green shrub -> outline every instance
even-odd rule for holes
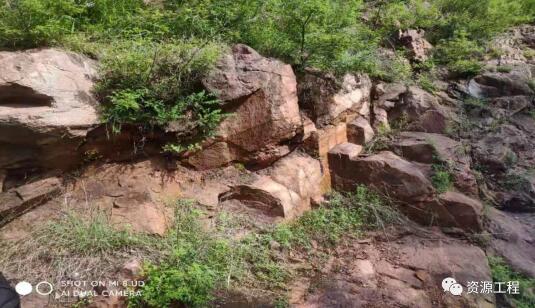
[[[181,126],[178,134],[185,139],[208,135],[217,125],[223,116],[219,108],[219,102],[214,96],[201,90],[200,80],[210,69],[215,63],[223,47],[215,43],[191,41],[174,41],[166,43],[153,43],[142,40],[121,43],[104,53],[101,62],[101,78],[97,86],[97,92],[105,103],[102,114],[104,121],[111,124],[113,131],[118,132],[123,124],[137,124],[151,126],[163,126],[174,121],[180,121]]]
[[[145,273],[149,278],[144,287],[142,298],[136,298],[132,301],[142,301],[151,307],[170,307],[174,304],[184,304],[188,306],[195,307],[205,305],[211,298],[211,293],[215,285],[216,277],[217,273],[213,271],[210,267],[196,262],[192,262],[189,264],[166,264],[158,266],[149,266],[145,269]]]
[[[433,164],[432,168],[433,170],[433,174],[431,178],[432,183],[435,188],[439,193],[443,193],[451,189],[453,182],[451,173],[447,167],[443,164]]]
[[[505,262],[501,257],[489,257],[488,259],[491,270],[492,276],[494,282],[500,282],[519,281],[519,295],[506,295],[515,305],[515,307],[524,308],[535,307],[535,279],[530,278],[516,272],[508,265]]]
[[[482,48],[474,41],[469,40],[466,31],[460,31],[455,33],[454,39],[448,40],[442,40],[438,46],[437,46],[435,55],[439,63],[445,64],[452,73],[462,76],[470,76],[478,74],[481,70],[482,66],[479,61],[482,54]]]
[[[128,230],[120,231],[114,229],[107,216],[102,212],[96,212],[88,218],[70,211],[64,218],[56,222],[50,223],[43,232],[51,240],[39,244],[53,248],[59,252],[81,255],[106,253],[125,248],[143,246],[146,239],[141,236],[137,236]]]
[[[510,66],[499,66],[496,68],[497,72],[504,73],[509,73],[511,72],[513,68]]]

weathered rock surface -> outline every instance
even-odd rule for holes
[[[21,215],[32,208],[43,204],[48,201],[60,192],[61,188],[61,184],[59,178],[50,178],[24,185],[0,194],[0,226],[2,226],[8,222]]]
[[[291,66],[277,60],[265,58],[249,47],[244,45],[235,45],[232,49],[232,53],[226,55],[220,60],[215,69],[203,82],[206,88],[217,95],[223,102],[223,108],[225,112],[231,113],[219,126],[214,138],[205,144],[203,150],[190,157],[188,163],[199,169],[206,169],[224,165],[234,161],[245,162],[265,166],[288,153],[278,148],[302,131],[302,124],[297,101],[296,79]],[[267,154],[262,157],[262,152]]]
[[[298,86],[299,100],[301,106],[309,115],[319,127],[345,120],[347,115],[355,114],[369,118],[369,112],[370,96],[372,84],[370,78],[366,75],[359,74],[355,75],[351,74],[346,74],[339,81],[335,76],[317,71],[312,70],[308,70],[299,82]]]
[[[344,143],[333,148],[329,153],[329,164],[334,188],[341,191],[353,191],[358,184],[365,185],[379,191],[393,200],[407,216],[420,223],[426,225],[432,224],[444,227],[455,227],[471,232],[477,232],[482,230],[481,216],[483,207],[479,201],[457,192],[447,192],[441,195],[437,195],[429,179],[420,165],[407,161],[391,152],[386,151],[370,156],[358,156],[363,147],[349,143]]]
[[[77,148],[89,129],[99,122],[94,99],[91,92],[96,75],[95,62],[85,57],[71,53],[54,49],[41,49],[17,52],[0,52],[0,169],[17,169],[36,168],[45,170],[58,169],[64,170],[72,167],[81,160]]]
[[[510,214],[491,208],[487,216],[489,221],[489,230],[491,237],[489,248],[495,254],[501,256],[517,271],[531,277],[535,277],[535,260],[533,257],[535,254],[535,232],[533,226],[535,226],[535,215],[531,213],[514,216]]]
[[[398,39],[404,47],[405,46],[409,51],[409,57],[414,61],[418,62],[422,62],[428,59],[428,53],[433,47],[425,38],[425,31],[423,30],[408,29],[404,31],[399,30]]]
[[[421,171],[413,164],[405,160],[391,152],[385,151],[374,155],[366,157],[351,157],[347,163],[343,165],[339,165],[334,162],[330,162],[331,170],[333,178],[334,187],[341,190],[348,191],[352,191],[357,184],[363,184],[374,188],[384,193],[397,200],[408,202],[416,202],[425,201],[432,197],[434,190],[431,183]],[[331,153],[335,154],[329,156],[331,160],[337,153],[333,150]]]
[[[482,229],[482,219],[483,205],[478,200],[470,198],[462,194],[453,191],[449,191],[439,195],[439,201],[453,218],[458,227],[464,230],[475,232],[480,232]]]
[[[442,163],[446,165],[453,176],[455,187],[464,193],[471,195],[476,196],[478,192],[477,182],[471,170],[471,160],[467,148],[461,143],[443,135],[437,134],[418,132],[401,132],[391,144],[391,148],[401,156],[410,161],[426,164]]]
[[[375,134],[368,120],[363,117],[359,117],[347,124],[348,141],[356,144],[363,145],[367,143],[372,140]]]
[[[485,73],[476,77],[469,82],[469,91],[472,96],[479,98],[486,98],[521,95],[533,95],[534,92],[528,85],[529,78],[521,74],[512,73]]]
[[[350,242],[336,250],[334,256],[321,266],[321,274],[305,284],[305,290],[297,292],[300,296],[292,296],[290,304],[294,307],[433,307],[495,307],[495,300],[493,294],[482,295],[463,292],[463,296],[455,296],[442,290],[442,280],[447,277],[452,277],[467,290],[467,281],[492,280],[489,266],[484,252],[478,247],[459,241],[447,238],[438,233],[420,236],[412,235],[404,236],[391,241],[375,241],[367,243]]]
[[[452,113],[446,107],[441,105],[437,97],[417,87],[412,86],[408,87],[401,84],[378,84],[375,91],[377,96],[374,106],[380,113],[374,116],[380,119],[384,118],[382,110],[387,112],[388,121],[392,126],[395,122],[399,126],[407,126],[403,129],[433,133],[444,133],[453,117]]]
[[[322,179],[322,173],[319,161],[312,158],[305,154],[295,152],[290,155],[280,160],[267,170],[263,170],[259,178],[250,184],[232,186],[230,190],[220,195],[219,200],[225,208],[225,202],[232,201],[238,201],[245,206],[258,210],[263,214],[271,217],[290,218],[296,217],[311,207],[311,199],[321,194],[320,187]]]

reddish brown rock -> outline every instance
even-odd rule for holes
[[[375,134],[370,124],[364,117],[359,117],[347,124],[348,141],[354,144],[363,145],[367,143],[372,140]]]
[[[454,184],[457,189],[468,195],[477,196],[478,192],[478,186],[474,175],[471,170],[471,159],[465,146],[459,142],[445,136],[437,134],[418,132],[401,132],[391,144],[391,149],[406,159],[412,161],[425,164],[444,163],[449,167],[454,179]]]
[[[335,188],[346,191],[352,191],[357,184],[363,184],[374,188],[384,193],[397,200],[408,202],[414,202],[425,201],[432,197],[434,190],[430,182],[417,166],[405,160],[391,152],[386,151],[367,157],[353,157],[346,164],[332,166],[333,184]]]
[[[0,52],[0,169],[26,169],[35,168],[43,170],[59,169],[64,170],[74,167],[82,158],[78,148],[90,128],[100,123],[95,100],[92,94],[93,80],[96,76],[96,62],[80,55],[55,49],[36,49],[27,51],[7,52]]]
[[[366,75],[356,74],[358,75],[346,74],[339,80],[333,75],[314,70],[308,69],[305,74],[299,82],[298,89],[301,107],[305,110],[319,127],[331,124],[335,124],[341,121],[345,121],[347,115],[354,114],[369,117],[369,107],[371,88],[372,84],[370,78]]]
[[[21,215],[27,211],[48,201],[55,196],[60,193],[61,185],[59,178],[50,178],[24,185],[0,194],[0,226]]]
[[[417,87],[412,86],[408,87],[400,84],[380,84],[376,87],[377,95],[377,100],[374,106],[374,115],[376,120],[385,121],[385,111],[390,125],[403,126],[404,129],[434,133],[444,133],[453,117],[453,113],[446,107],[440,105],[438,98],[431,94]],[[378,124],[374,122],[374,127],[377,128]]]
[[[428,59],[428,54],[433,46],[424,38],[425,34],[424,30],[409,29],[404,31],[399,30],[398,38],[402,45],[409,49],[409,57],[414,61],[418,62],[422,62]]]
[[[296,79],[291,66],[274,59],[264,58],[251,48],[247,46],[237,44],[232,49],[232,53],[223,56],[209,76],[203,82],[205,87],[215,94],[223,101],[222,106],[225,112],[231,113],[219,126],[213,139],[204,144],[204,149],[194,154],[188,159],[189,163],[200,169],[205,169],[225,165],[234,161],[256,164],[263,166],[272,162],[286,153],[274,149],[296,136],[303,129],[297,101]],[[262,152],[266,155],[258,155]]]
[[[455,192],[449,191],[439,195],[439,202],[443,205],[453,218],[456,223],[461,229],[474,232],[480,232],[482,229],[482,224],[481,220],[482,216],[483,206],[479,201],[468,197],[462,194]]]

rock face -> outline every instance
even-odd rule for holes
[[[349,143],[344,143],[333,148],[329,153],[329,164],[334,188],[341,191],[353,191],[357,185],[365,185],[379,191],[393,200],[408,217],[424,225],[433,224],[445,227],[455,227],[471,232],[478,232],[482,230],[481,218],[483,207],[480,202],[457,192],[447,192],[441,195],[437,195],[429,179],[420,165],[405,160],[391,152],[385,151],[374,155],[358,157],[363,147]]]
[[[225,202],[234,201],[238,201],[245,206],[256,209],[269,217],[294,218],[310,208],[311,199],[320,195],[320,187],[322,178],[322,174],[319,161],[316,160],[305,154],[295,152],[290,155],[280,160],[267,170],[263,170],[260,177],[250,184],[244,185],[238,185],[231,187],[230,191],[221,194],[219,198],[224,208]]]
[[[339,81],[335,76],[317,71],[311,70],[307,70],[298,85],[299,101],[301,106],[308,114],[318,127],[322,127],[329,124],[336,124],[341,121],[345,120],[345,116],[353,114],[357,114],[369,118],[369,113],[370,96],[372,84],[370,78],[366,75],[359,74],[355,75],[351,74],[346,74]]]
[[[48,201],[59,193],[61,188],[61,184],[58,178],[50,178],[24,185],[0,194],[0,227],[27,211]]]
[[[431,183],[419,169],[413,164],[403,159],[391,152],[385,151],[374,155],[366,157],[350,157],[348,162],[341,167],[333,161],[329,163],[332,173],[334,186],[338,189],[346,191],[352,191],[357,184],[367,185],[387,194],[391,197],[395,199],[407,202],[416,202],[428,200],[433,195],[434,191]],[[330,151],[336,156],[336,148]],[[329,156],[332,160],[333,155]]]
[[[489,220],[489,231],[492,235],[490,242],[490,249],[493,253],[502,256],[512,266],[514,270],[531,277],[535,277],[535,260],[533,257],[535,254],[535,229],[532,227],[535,226],[535,215],[531,213],[513,216],[504,212],[491,208],[487,216]]]
[[[438,134],[415,132],[401,132],[392,143],[391,148],[397,153],[407,160],[425,164],[445,164],[453,176],[455,187],[464,193],[474,196],[476,196],[478,192],[477,182],[471,170],[471,159],[467,150],[463,144],[445,136]]]
[[[432,133],[445,133],[453,114],[445,107],[440,105],[438,98],[431,94],[417,87],[412,86],[408,87],[401,84],[378,84],[376,88],[377,99],[373,109],[378,111],[375,117],[381,119],[384,123],[384,111],[386,111],[388,121],[392,126],[395,122],[399,126],[404,126],[403,128],[409,130],[420,131]]]
[[[79,55],[54,49],[41,49],[18,52],[0,52],[0,169],[7,169],[11,170],[36,168],[45,170],[70,168],[80,161],[77,148],[89,129],[99,121],[95,107],[96,103],[91,93],[96,74],[94,61]]]
[[[204,149],[189,158],[189,163],[199,169],[208,169],[224,165],[233,161],[237,161],[265,166],[282,156],[288,153],[283,144],[294,137],[302,131],[302,124],[297,101],[296,79],[291,66],[277,60],[265,58],[249,47],[244,45],[235,45],[232,49],[232,53],[224,56],[218,63],[216,68],[203,82],[206,88],[217,95],[223,102],[223,110],[231,114],[220,124],[214,137],[204,145]]]
[[[439,195],[439,200],[453,218],[455,222],[460,228],[474,232],[480,232],[482,229],[482,225],[481,218],[483,209],[483,205],[478,201],[456,192],[449,191]]]
[[[301,288],[304,284],[306,289],[295,296],[291,297],[290,304],[293,307],[305,308],[314,307],[466,307],[495,308],[494,294],[470,294],[466,292],[468,281],[492,280],[489,266],[484,252],[476,246],[448,238],[438,233],[422,236],[410,235],[399,238],[391,235],[389,241],[373,241],[369,243],[348,242],[342,247],[336,249],[336,256],[320,266],[321,274],[316,280],[300,283],[296,288]],[[465,292],[460,296],[455,296],[442,290],[442,280],[447,277],[452,277],[463,286]],[[294,289],[291,294],[297,294]]]
[[[404,31],[399,30],[398,38],[402,45],[409,49],[409,55],[412,60],[418,62],[422,62],[428,59],[428,53],[433,47],[424,37],[426,31],[422,30],[409,29]]]
[[[501,97],[505,96],[528,95],[533,95],[534,91],[528,86],[529,79],[525,76],[514,73],[487,73],[477,76],[470,81],[469,88],[470,94],[475,97],[482,98]]]
[[[363,145],[367,143],[372,140],[375,134],[368,120],[363,117],[359,117],[347,124],[347,128],[348,140],[352,143]]]

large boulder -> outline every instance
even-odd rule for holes
[[[256,209],[262,215],[272,217],[275,219],[289,219],[299,215],[311,207],[311,199],[319,197],[322,178],[322,173],[319,161],[305,154],[295,152],[278,161],[271,167],[260,172],[259,176],[253,183],[236,185],[232,186],[229,191],[222,193],[219,198],[223,207],[238,202],[243,206]]]
[[[264,166],[269,164],[287,153],[284,143],[290,140],[302,131],[302,124],[297,101],[296,79],[291,66],[274,59],[264,58],[250,47],[243,45],[235,45],[230,53],[223,56],[218,63],[216,67],[203,82],[206,88],[217,95],[222,102],[222,109],[230,114],[218,127],[214,137],[203,145],[203,150],[196,153],[189,157],[189,163],[199,169],[209,169],[237,161]]]
[[[384,119],[384,112],[386,111],[389,124],[398,126],[404,129],[434,133],[445,133],[453,117],[452,112],[446,107],[441,105],[439,99],[435,96],[415,86],[407,86],[400,84],[380,84],[376,86],[376,102],[373,109],[379,112],[374,116],[380,119]]]
[[[413,61],[418,62],[422,62],[428,59],[428,53],[433,47],[425,38],[425,30],[408,29],[404,31],[399,30],[398,39],[402,45],[406,47],[409,51],[409,56]]]
[[[470,94],[475,97],[480,98],[487,98],[522,95],[532,95],[535,93],[528,84],[529,79],[531,76],[531,72],[523,73],[511,72],[513,73],[486,73],[477,76],[471,80],[470,80],[468,88]]]
[[[374,188],[388,195],[394,199],[406,202],[420,202],[429,200],[433,196],[434,190],[432,184],[420,170],[417,166],[405,160],[391,152],[385,151],[374,155],[363,157],[349,155],[349,160],[344,164],[338,164],[336,160],[340,158],[338,148],[345,145],[340,145],[331,150],[329,157],[334,186],[336,189],[347,191],[353,191],[357,184],[363,184]]]
[[[423,224],[432,224],[447,227],[459,228],[471,232],[477,232],[482,229],[481,224],[482,206],[480,202],[457,192],[447,192],[438,196],[429,179],[418,163],[409,162],[389,151],[385,151],[369,156],[359,156],[363,147],[345,142],[333,148],[329,153],[329,163],[333,185],[338,190],[352,192],[357,185],[366,185],[383,194],[399,205],[401,210],[412,219]]]
[[[453,218],[458,227],[464,230],[475,232],[480,232],[482,229],[482,218],[483,205],[478,200],[470,198],[458,192],[449,191],[439,195],[439,200]]]
[[[309,115],[319,127],[344,121],[348,115],[359,115],[368,118],[370,110],[370,97],[372,85],[370,78],[366,75],[360,74],[347,74],[340,78],[337,78],[330,74],[310,69],[308,69],[300,80],[298,85],[299,101],[301,106]]]
[[[391,148],[407,160],[425,164],[443,164],[448,166],[449,170],[453,175],[455,187],[464,193],[471,195],[476,196],[478,192],[477,182],[474,175],[471,170],[471,160],[468,149],[461,143],[443,135],[430,133],[416,132],[401,132],[391,144]]]
[[[54,49],[38,49],[18,52],[0,52],[0,169],[40,169],[44,170],[57,169],[65,170],[72,167],[80,161],[77,149],[89,129],[100,121],[95,107],[96,103],[91,91],[96,73],[94,61],[80,55]]]
[[[0,194],[0,227],[35,207],[45,203],[61,192],[61,181],[57,178],[49,178],[46,179],[27,184]]]

